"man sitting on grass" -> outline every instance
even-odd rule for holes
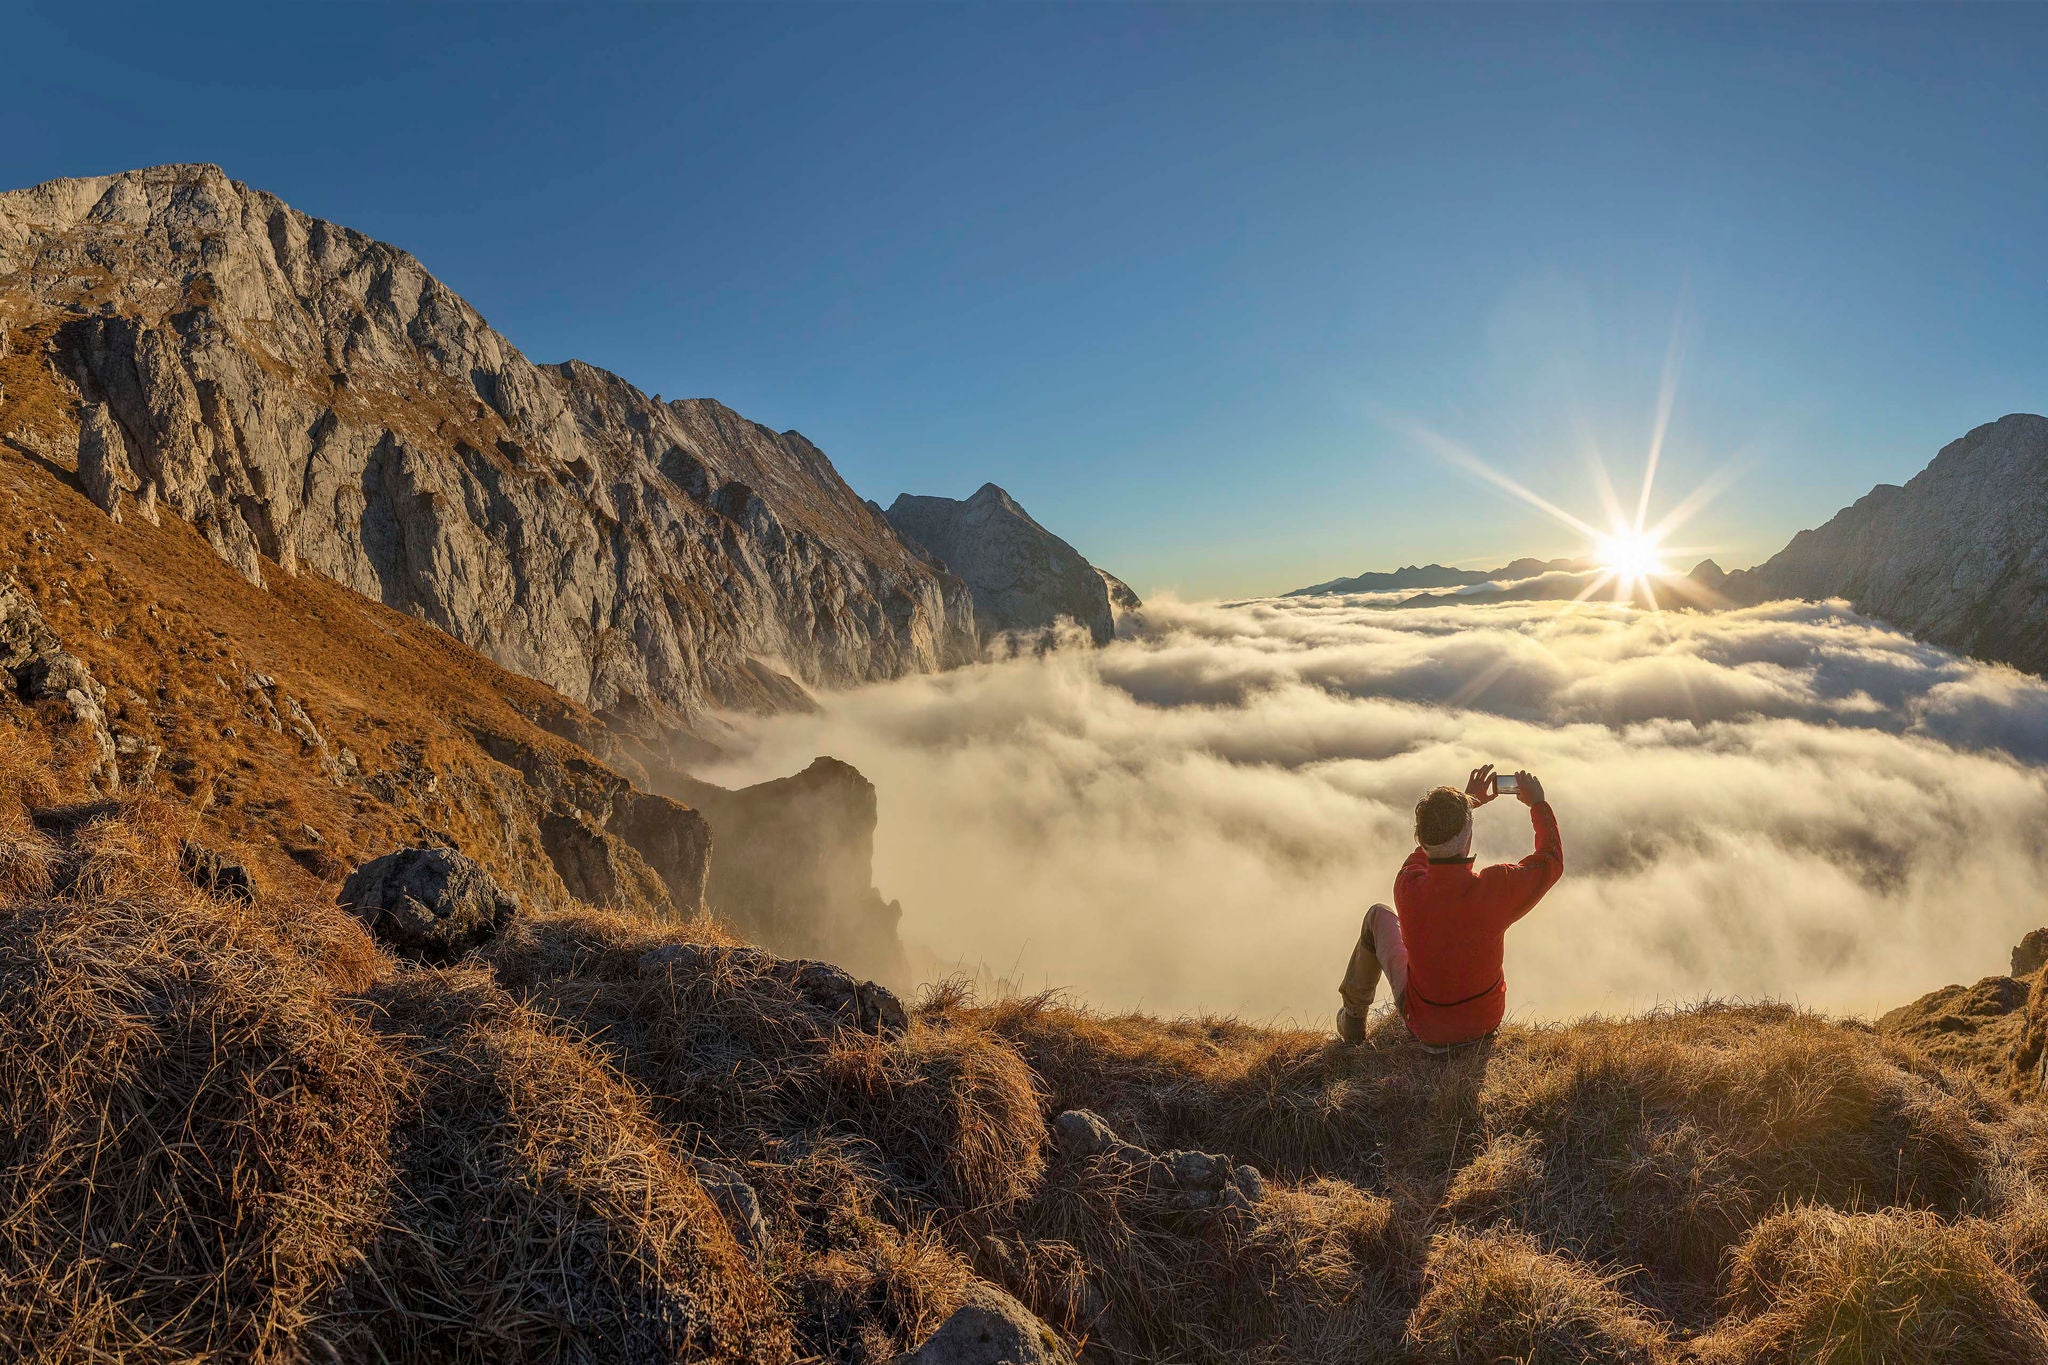
[[[1505,1014],[1504,937],[1507,928],[1531,910],[1564,872],[1558,825],[1537,778],[1525,771],[1514,774],[1513,791],[1531,812],[1535,851],[1517,863],[1474,869],[1471,853],[1472,810],[1497,796],[1492,764],[1474,770],[1464,792],[1444,785],[1427,793],[1414,810],[1417,847],[1396,876],[1393,907],[1372,905],[1340,988],[1337,1031],[1344,1043],[1359,1043],[1382,971],[1392,986],[1395,1004],[1413,1037],[1433,1048],[1450,1047],[1488,1037]]]

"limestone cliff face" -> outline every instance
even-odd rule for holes
[[[2048,417],[2016,413],[1979,427],[1945,447],[1927,468],[1902,486],[1880,485],[1818,529],[1802,531],[1777,555],[1755,569],[1726,574],[1719,589],[1736,602],[1780,597],[1846,598],[1860,611],[1879,617],[1921,638],[1987,660],[2010,663],[2033,672],[2048,672]]]
[[[535,366],[405,252],[303,214],[206,166],[169,166],[0,193],[0,337],[44,348],[81,392],[80,483],[109,512],[174,510],[252,583],[305,566],[438,626],[508,668],[547,683],[606,717],[674,725],[713,705],[766,708],[800,704],[805,687],[846,685],[943,667],[975,653],[973,606],[964,586],[911,550],[801,435],[770,431],[711,401],[664,402],[583,363]]]
[[[1113,639],[1117,617],[1143,606],[1135,593],[1120,581],[1093,566],[1070,545],[1040,525],[1001,488],[989,482],[966,500],[905,494],[898,497],[886,514],[889,523],[904,539],[924,548],[971,587],[976,620],[984,631],[1041,632],[1062,617],[1085,627],[1098,645]]]

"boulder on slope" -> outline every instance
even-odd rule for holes
[[[339,898],[341,905],[363,922],[375,938],[400,955],[422,963],[441,964],[452,962],[495,938],[517,912],[518,902],[474,862],[451,848],[426,847],[397,850],[358,867],[344,883]]]
[[[1054,1332],[1013,1297],[982,1281],[970,1286],[965,1301],[919,1349],[898,1357],[894,1365],[1072,1365],[1073,1358]]]

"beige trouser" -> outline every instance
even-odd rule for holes
[[[1363,1022],[1371,1009],[1382,972],[1390,984],[1396,1009],[1403,1008],[1408,977],[1408,955],[1396,913],[1386,904],[1375,904],[1368,911],[1340,987],[1340,997],[1345,1010],[1357,1021]]]

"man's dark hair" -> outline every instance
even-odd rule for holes
[[[1454,839],[1463,829],[1469,817],[1470,804],[1466,795],[1454,787],[1439,786],[1426,794],[1417,804],[1415,810],[1415,833],[1418,843],[1425,846],[1439,845]]]

